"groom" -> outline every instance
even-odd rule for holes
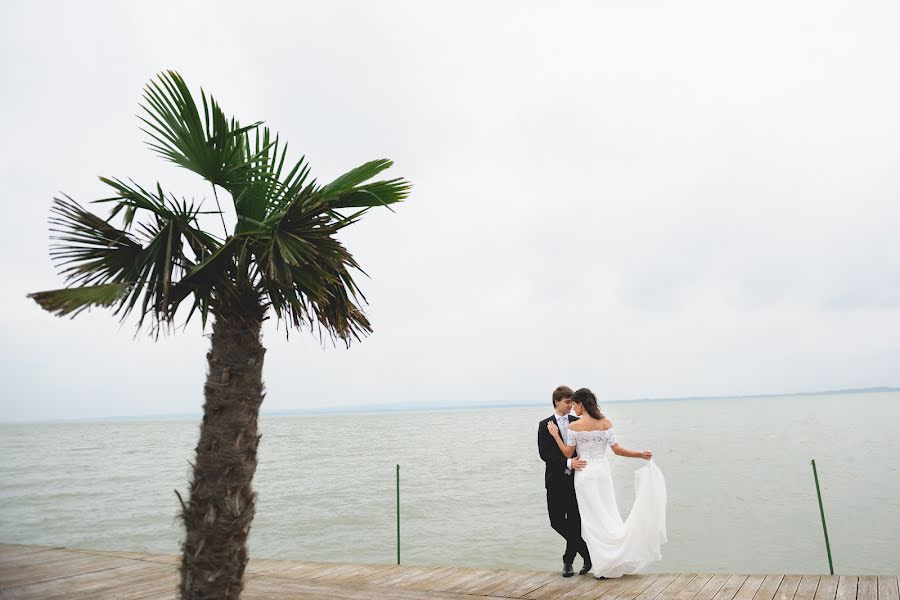
[[[577,553],[583,557],[583,567],[578,574],[588,573],[592,566],[587,546],[581,536],[581,521],[574,486],[573,470],[583,468],[586,461],[574,457],[568,460],[560,449],[547,428],[548,423],[555,422],[559,428],[561,439],[566,440],[569,422],[576,421],[577,417],[570,415],[573,391],[569,387],[559,386],[553,391],[552,398],[555,414],[541,421],[538,430],[538,446],[540,457],[545,463],[545,482],[548,513],[552,528],[566,540],[566,548],[563,557],[563,578],[575,575],[572,564]]]

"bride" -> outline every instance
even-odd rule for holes
[[[586,387],[575,391],[572,398],[575,414],[582,418],[569,424],[568,438],[565,442],[560,438],[558,426],[551,420],[548,424],[548,430],[567,457],[576,455],[587,463],[583,468],[576,470],[574,484],[582,525],[582,536],[586,543],[592,562],[594,575],[598,578],[613,578],[636,571],[661,558],[660,547],[666,540],[666,490],[663,475],[651,460],[653,454],[648,450],[641,452],[629,450],[618,444],[610,421],[600,412],[595,395]],[[606,453],[608,445],[616,455],[643,459],[651,462],[635,472],[636,499],[627,519],[623,522],[617,506],[610,468]]]

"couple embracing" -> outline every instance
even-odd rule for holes
[[[635,451],[624,448],[618,443],[610,420],[601,413],[595,395],[585,387],[574,392],[566,386],[559,386],[551,395],[556,414],[540,422],[538,432],[538,446],[541,459],[546,463],[545,480],[548,513],[551,525],[566,541],[562,575],[567,578],[574,575],[573,563],[576,555],[581,555],[584,564],[579,574],[591,573],[598,578],[613,578],[636,571],[661,558],[660,547],[666,540],[666,486],[662,474],[653,462],[651,451]],[[618,509],[607,453],[607,447],[616,455],[647,460],[648,464],[635,472],[635,502],[627,518],[623,521]],[[570,414],[573,408],[576,416]]]

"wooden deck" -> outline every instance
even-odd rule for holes
[[[627,576],[613,580],[595,580],[591,575],[562,578],[557,572],[545,572],[466,568],[327,563],[256,559],[250,561],[245,577],[244,600],[329,599],[442,599],[487,598],[637,600],[898,600],[898,576],[826,576],[714,574],[658,574]],[[170,600],[175,598],[177,557],[108,551],[0,544],[0,599]]]

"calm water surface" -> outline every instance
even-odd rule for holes
[[[405,563],[556,569],[564,546],[547,522],[542,465],[536,450],[536,422],[552,413],[549,407],[263,418],[259,469],[254,483],[260,498],[250,540],[252,556],[334,561],[393,563],[395,559],[395,464],[401,464],[402,558]],[[810,462],[817,459],[836,571],[844,574],[900,573],[900,440],[900,392],[825,396],[600,404],[615,425],[620,444],[633,449],[651,448],[668,484],[668,541],[654,571],[827,573],[827,563]],[[0,424],[0,542],[176,553],[181,533],[174,490],[185,491],[199,423],[197,421]],[[633,499],[632,474],[642,461],[611,457],[620,509],[627,512]]]

